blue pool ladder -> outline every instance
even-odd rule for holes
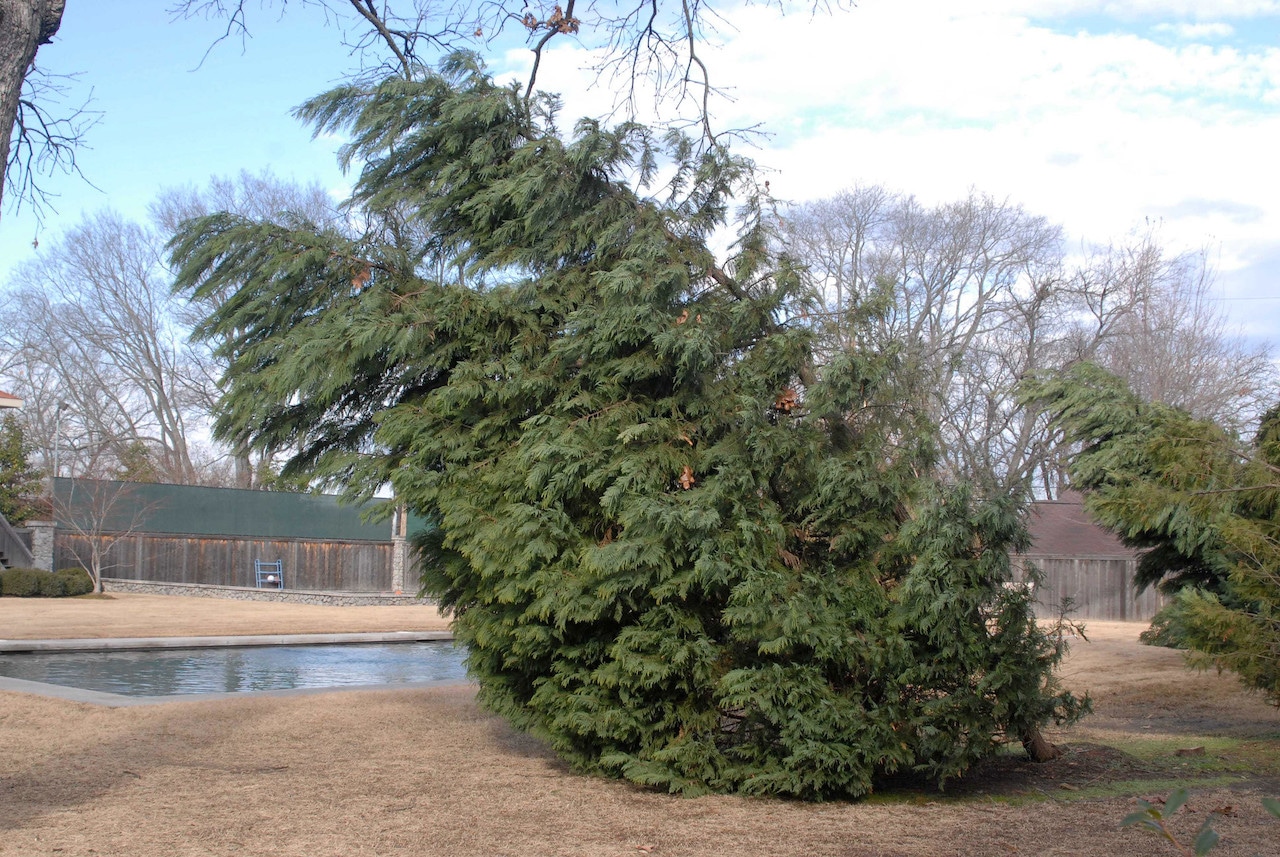
[[[255,576],[257,589],[265,587],[283,589],[284,584],[283,575],[283,565],[282,560],[266,561],[255,559]]]

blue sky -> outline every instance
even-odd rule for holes
[[[311,141],[309,130],[290,117],[291,108],[339,81],[353,64],[340,43],[340,35],[308,14],[291,14],[288,20],[263,14],[253,26],[254,39],[226,41],[204,54],[222,31],[216,21],[171,21],[161,1],[121,0],[110,3],[70,0],[56,42],[41,49],[37,61],[51,71],[81,73],[68,102],[92,89],[94,107],[103,113],[78,160],[82,171],[96,189],[74,175],[44,180],[58,195],[42,229],[26,206],[17,214],[7,209],[0,221],[0,272],[33,253],[30,245],[38,233],[42,243],[79,221],[83,213],[109,206],[140,220],[162,187],[205,183],[212,176],[270,169],[279,176],[339,189],[344,181],[335,161],[336,141]]]
[[[770,172],[773,191],[788,201],[816,198],[859,183],[880,183],[933,202],[959,198],[973,188],[1016,202],[1065,226],[1072,242],[1107,243],[1156,223],[1161,240],[1175,249],[1206,249],[1217,264],[1219,294],[1240,326],[1253,338],[1276,338],[1280,322],[1280,173],[1274,163],[1280,137],[1280,0],[983,0],[860,0],[853,10],[818,16],[755,5],[731,11],[706,57],[717,80],[733,87],[734,100],[716,108],[722,127],[761,124],[771,133],[753,154]],[[103,115],[80,165],[100,193],[73,176],[51,179],[58,209],[39,229],[29,211],[6,211],[0,223],[0,283],[20,260],[39,254],[31,245],[37,234],[44,249],[86,213],[108,206],[140,220],[159,191],[168,186],[205,183],[210,176],[264,170],[341,192],[345,181],[334,161],[337,140],[317,140],[288,114],[292,107],[340,80],[355,64],[340,44],[340,33],[300,6],[280,20],[271,11],[257,16],[249,42],[224,42],[199,61],[220,30],[216,21],[171,22],[163,0],[70,1],[57,42],[41,50],[40,63],[55,72],[80,71]],[[610,97],[602,88],[582,91],[587,50],[567,44],[547,61],[541,84],[567,94],[566,117],[604,110]],[[490,62],[496,70],[521,71],[529,53],[516,45]]]

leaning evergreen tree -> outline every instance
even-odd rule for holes
[[[317,473],[366,498],[382,485],[439,527],[423,538],[424,590],[451,611],[483,704],[545,740],[578,768],[684,793],[715,791],[808,797],[862,795],[887,773],[914,772],[940,782],[959,775],[1006,740],[1025,740],[1043,754],[1040,726],[1078,715],[1080,702],[1056,686],[1051,673],[1063,650],[1037,627],[1024,595],[1001,586],[1025,534],[1011,498],[980,502],[966,489],[933,481],[928,427],[898,406],[893,353],[855,349],[816,367],[802,281],[786,259],[773,256],[750,163],[630,124],[611,129],[583,120],[568,140],[556,132],[554,99],[529,99],[492,81],[472,58],[459,55],[439,74],[329,92],[300,108],[317,129],[350,135],[344,158],[362,167],[351,203],[366,231],[356,238],[292,219],[256,223],[222,213],[189,223],[172,244],[181,286],[199,295],[241,284],[203,326],[227,345],[229,391],[216,430],[223,439],[296,452],[285,473]],[[729,263],[720,264],[709,247],[730,219],[738,226]],[[663,195],[646,195],[664,175]]]
[[[1135,582],[1139,587],[1156,586],[1174,600],[1157,615],[1147,639],[1189,647],[1193,665],[1234,671],[1247,686],[1260,690],[1274,703],[1280,705],[1280,407],[1266,413],[1252,445],[1244,444],[1213,422],[1196,419],[1176,408],[1140,399],[1117,377],[1087,362],[1055,376],[1029,382],[1024,393],[1047,409],[1068,443],[1078,446],[1068,468],[1073,487],[1086,492],[1086,507],[1100,523],[1116,532],[1126,544],[1142,551]]]

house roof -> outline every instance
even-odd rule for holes
[[[1081,495],[1073,492],[1063,492],[1059,499],[1052,501],[1038,501],[1033,504],[1028,522],[1033,546],[1026,553],[1031,556],[1054,556],[1132,558],[1137,552],[1125,546],[1117,536],[1095,523],[1084,509]]]
[[[0,390],[0,409],[7,408],[21,408],[24,404],[23,400],[13,395]]]

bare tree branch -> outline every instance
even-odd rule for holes
[[[560,6],[555,6],[553,11],[546,21],[540,21],[531,12],[527,12],[520,21],[530,32],[531,36],[540,29],[545,29],[546,33],[537,41],[532,49],[534,60],[525,91],[526,102],[532,96],[543,56],[543,50],[553,37],[564,34],[575,34],[579,32],[580,22],[574,15],[575,0],[569,0],[567,7],[562,11]]]
[[[34,67],[37,50],[43,45],[49,43],[60,27],[65,0],[0,0],[0,164],[4,165],[4,180],[0,182],[0,201],[9,178],[14,130],[24,92],[28,93],[27,101],[31,101],[27,81]],[[27,127],[39,127],[42,119],[28,119]],[[30,163],[29,159],[20,158],[17,164]],[[27,139],[20,130],[19,139]]]
[[[24,79],[22,96],[18,100],[8,158],[4,166],[3,186],[11,192],[12,211],[19,211],[24,202],[29,205],[39,221],[52,206],[53,195],[41,185],[39,177],[59,172],[76,175],[93,187],[79,166],[78,155],[86,140],[88,131],[101,120],[101,112],[91,108],[92,92],[80,106],[55,115],[49,108],[60,101],[67,88],[65,83],[77,79],[77,75],[50,75],[34,67]]]
[[[412,77],[413,71],[407,51],[411,51],[412,37],[405,33],[393,34],[379,15],[375,6],[373,0],[349,0],[352,6],[374,29],[381,37],[400,63],[404,75],[407,80]],[[405,46],[403,50],[396,42],[397,34]]]
[[[695,126],[708,145],[729,133],[740,136],[745,129],[714,133],[713,98],[726,96],[710,84],[710,69],[703,50],[710,25],[730,25],[706,0],[618,0],[581,4],[574,0],[549,0],[536,4],[521,0],[455,0],[437,5],[424,0],[401,0],[399,13],[392,1],[361,0],[294,0],[296,5],[315,8],[344,29],[344,44],[361,56],[364,74],[393,67],[398,75],[413,76],[416,67],[458,50],[485,51],[518,25],[533,56],[524,90],[526,99],[532,98],[554,40],[569,36],[600,59],[584,71],[617,84],[616,110],[635,117],[643,91],[652,93],[655,102],[692,103],[693,116],[678,116],[666,123],[674,127]],[[246,0],[181,0],[169,8],[177,18],[203,17],[224,20],[227,27],[214,44],[239,33],[243,39],[250,32]],[[816,14],[834,8],[828,0],[762,0],[783,10],[795,5]],[[277,7],[282,15],[289,0],[279,0]],[[272,0],[261,0],[264,7],[273,5]]]
[[[704,134],[707,140],[712,141],[716,138],[710,123],[710,106],[709,101],[711,90],[709,75],[706,65],[697,54],[697,44],[694,36],[695,28],[694,15],[689,0],[682,0],[682,7],[684,14],[688,47],[688,67],[696,65],[701,73],[702,80],[700,85],[702,94],[700,115]],[[689,80],[687,71],[684,79]]]

